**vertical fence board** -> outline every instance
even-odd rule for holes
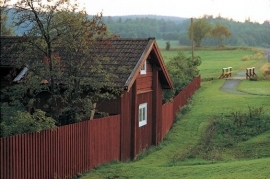
[[[0,153],[1,157],[1,178],[26,178],[71,178],[78,173],[87,171],[102,163],[120,159],[120,115],[116,115],[90,121],[86,121],[72,125],[60,127],[55,130],[48,130],[37,133],[33,133],[1,138],[0,145],[1,149]]]
[[[37,133],[24,134],[10,137],[6,137],[0,138],[0,177],[5,179],[16,178],[24,179],[35,178],[71,178],[78,173],[84,172],[92,169],[97,165],[114,160],[120,160],[120,115],[114,115],[116,116],[111,116],[60,127],[54,130],[48,130]],[[185,105],[188,100],[200,86],[200,76],[194,80],[174,98],[173,103],[167,103],[162,106],[162,120],[161,139],[165,136],[173,124],[176,112]]]
[[[168,132],[171,127],[176,116],[176,115],[180,109],[181,108],[187,103],[189,99],[196,91],[200,86],[200,76],[198,76],[188,85],[173,99],[173,103],[171,103],[169,102],[162,105],[162,140],[164,137]]]

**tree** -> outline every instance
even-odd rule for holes
[[[227,38],[228,38],[232,35],[231,34],[227,27],[218,23],[217,23],[215,27],[211,30],[211,37],[218,39],[219,42],[219,46],[223,46],[223,43],[224,37]]]
[[[0,6],[1,14],[0,13],[1,20],[0,25],[1,31],[0,29],[1,33],[0,31],[1,36],[6,36],[13,35],[14,33],[13,29],[10,27],[8,27],[7,21],[8,23],[8,18],[7,14],[8,12],[6,8],[6,5],[4,4]]]
[[[166,64],[167,68],[172,79],[174,85],[174,89],[170,90],[165,90],[163,94],[163,101],[168,101],[177,94],[196,77],[199,73],[198,67],[201,63],[201,61],[200,57],[194,57],[193,59],[190,57],[186,57],[183,52],[179,51],[177,55]]]
[[[113,86],[113,82],[116,77],[112,73],[108,73],[102,66],[103,62],[108,61],[108,59],[93,55],[93,51],[96,39],[109,38],[107,34],[107,29],[102,20],[102,14],[99,14],[90,19],[84,10],[79,10],[77,4],[71,4],[69,0],[56,0],[44,2],[43,0],[21,0],[14,5],[16,18],[15,25],[25,28],[25,34],[23,42],[18,48],[23,49],[24,53],[18,58],[17,64],[19,69],[23,65],[29,65],[28,71],[23,80],[17,85],[12,86],[14,93],[7,95],[12,98],[13,104],[22,103],[30,109],[34,108],[36,104],[42,100],[41,93],[46,93],[48,97],[43,106],[48,112],[47,114],[55,119],[58,125],[69,124],[88,118],[93,110],[95,102],[101,99],[108,98],[113,98],[119,91],[112,88],[110,92],[103,90],[108,86]]]
[[[207,36],[210,32],[212,28],[211,24],[205,20],[203,19],[199,19],[193,23],[193,38],[195,42],[196,46],[196,47],[200,47],[202,43],[203,38]],[[188,29],[189,39],[191,39],[191,27],[190,25]]]
[[[167,41],[166,44],[166,50],[169,51],[171,46],[170,41]]]

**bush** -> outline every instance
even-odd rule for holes
[[[179,155],[175,156],[175,160],[182,161],[189,158],[197,158],[199,157],[203,159],[215,161],[218,160],[222,160],[222,151],[226,148],[230,148],[243,141],[246,141],[253,137],[263,133],[268,130],[270,130],[270,114],[264,112],[262,107],[248,107],[248,112],[236,111],[232,112],[230,115],[221,115],[216,117],[211,120],[207,129],[205,133],[197,144],[188,149],[186,153]],[[247,152],[244,156],[254,156]],[[238,150],[237,155],[238,155],[239,151]]]
[[[166,102],[170,101],[172,97],[173,98],[176,95],[196,77],[199,73],[198,67],[201,63],[201,61],[200,57],[194,57],[194,59],[190,58],[191,57],[186,57],[184,53],[180,51],[177,55],[166,64],[168,70],[173,82],[174,88],[175,89],[169,90],[164,90],[163,93],[163,101]]]
[[[171,45],[169,40],[167,43],[166,41],[166,50],[170,50]]]
[[[49,117],[45,116],[45,112],[40,110],[36,110],[32,115],[26,111],[21,108],[15,107],[11,107],[7,105],[3,104],[2,106],[1,104],[1,119],[0,126],[1,130],[0,137],[4,137],[9,136],[20,134],[33,132],[37,131],[37,132],[48,129],[52,129],[56,127],[54,119]]]
[[[270,118],[269,114],[263,112],[263,108],[261,107],[248,107],[248,112],[236,111],[231,113],[231,116],[224,118],[219,119],[214,125],[215,125],[216,131],[215,135],[213,137],[213,141],[214,145],[217,145],[221,147],[227,147],[233,145],[238,142],[245,141],[270,129]],[[222,145],[219,145],[221,141],[222,141]],[[222,136],[221,138],[219,137]]]

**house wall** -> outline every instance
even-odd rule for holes
[[[139,93],[152,90],[153,88],[152,84],[153,78],[153,70],[152,65],[149,61],[148,59],[146,62],[147,66],[146,64],[147,69],[146,70],[146,74],[139,74],[137,78],[136,77],[137,85],[137,92]]]
[[[152,128],[152,145],[156,145],[160,142],[162,141],[162,87],[161,83],[159,79],[159,69],[155,64],[153,67],[153,90],[154,88],[152,95],[153,100],[152,101],[152,110],[153,118],[152,116],[153,121]]]
[[[148,92],[144,93],[138,94],[137,99],[137,104],[135,108],[135,127],[134,125],[135,130],[134,141],[135,145],[133,149],[134,149],[134,158],[140,153],[144,150],[151,146],[152,142],[152,129],[153,123],[152,104],[152,92]],[[143,126],[139,127],[138,112],[139,114],[139,105],[143,103],[147,103],[147,124]]]
[[[114,114],[120,114],[121,112],[121,96],[119,96],[115,99],[107,100],[102,100],[98,102],[97,103],[97,108],[96,106],[97,111],[102,112],[103,112],[107,113],[111,115]]]
[[[125,161],[130,160],[131,152],[131,138],[132,130],[131,126],[132,126],[131,122],[132,116],[133,103],[132,95],[134,90],[134,87],[127,91],[123,91],[122,95],[121,96],[121,136],[120,134],[121,139],[120,140],[121,142],[120,147],[121,145],[120,151],[120,155],[121,161]]]

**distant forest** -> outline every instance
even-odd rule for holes
[[[104,21],[108,28],[114,33],[126,38],[139,38],[154,37],[157,39],[162,39],[167,41],[174,40],[178,40],[180,45],[190,45],[190,41],[188,38],[188,34],[187,30],[190,25],[190,19],[173,17],[159,16],[111,16],[104,17]],[[270,46],[270,22],[265,22],[262,24],[251,22],[247,20],[243,23],[234,21],[231,19],[226,19],[221,17],[213,18],[212,16],[208,16],[203,18],[213,25],[217,23],[227,26],[232,35],[230,38],[224,40],[224,45],[233,46],[257,46],[269,48]],[[202,46],[218,46],[218,40],[209,37],[206,37],[203,41]]]
[[[188,34],[187,30],[190,25],[190,19],[185,18],[168,16],[148,15],[130,15],[128,16],[104,16],[103,21],[107,26],[111,32],[120,36],[124,38],[143,38],[154,37],[159,40],[162,39],[167,41],[174,40],[179,41],[179,45],[187,46],[191,44],[188,38]],[[231,19],[227,19],[220,17],[214,18],[211,16],[207,16],[203,18],[205,19],[213,25],[217,23],[227,26],[232,35],[230,38],[224,40],[224,45],[231,46],[258,46],[263,47],[270,48],[270,22],[266,21],[262,24],[251,22],[247,20],[243,23],[234,21]],[[218,40],[209,37],[207,37],[202,41],[202,46],[218,46]],[[22,29],[15,28],[14,30],[16,35],[22,35],[23,33]],[[11,15],[9,15],[9,23],[7,24],[11,24]],[[90,18],[93,17],[89,15]]]

